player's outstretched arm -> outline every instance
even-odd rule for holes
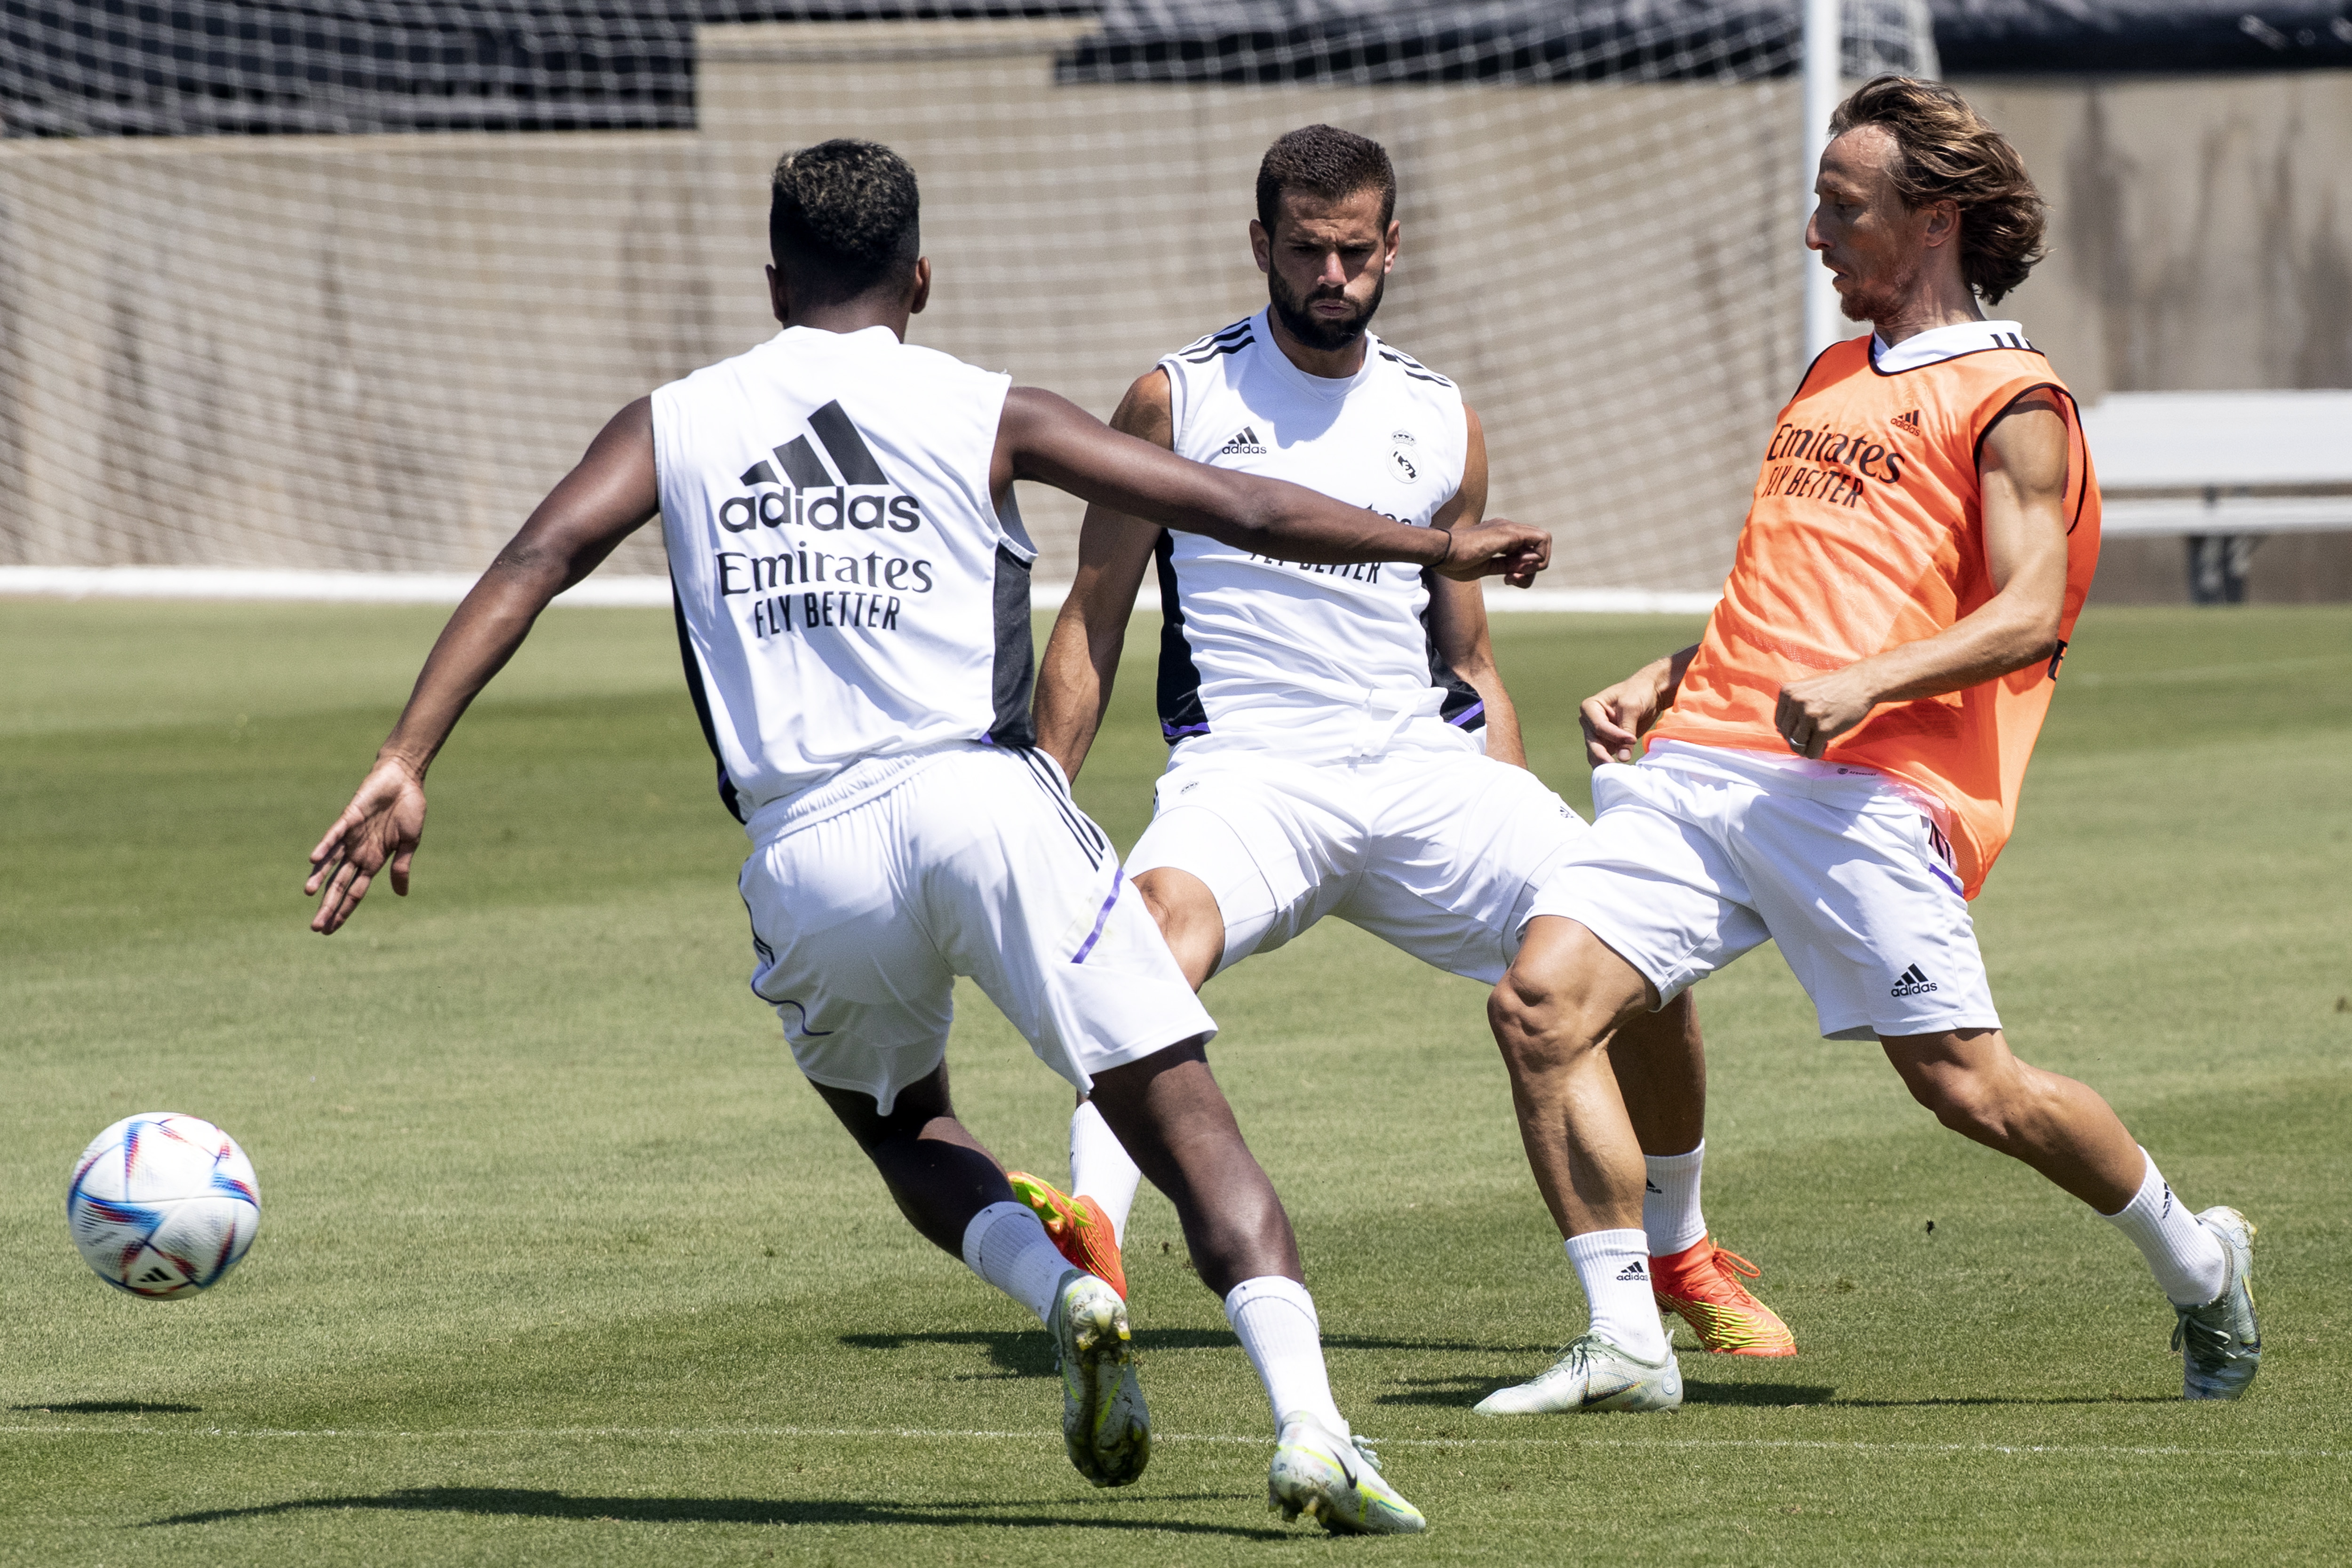
[[[1160,532],[1159,526],[1099,505],[1088,506],[1082,526],[1076,573],[1044,656],[1033,710],[1039,743],[1074,782],[1086,759],[1109,700],[1136,595]],[[1172,445],[1172,416],[1168,374],[1156,366],[1132,385],[1109,421],[1113,429],[1165,448]]]
[[[1832,739],[1860,724],[1875,706],[1965,689],[2047,659],[2057,649],[2068,571],[2065,496],[2068,475],[2068,426],[2052,392],[2035,392],[2014,403],[1988,430],[1978,457],[1987,566],[1995,593],[1986,603],[1942,631],[1817,678],[1783,686],[1778,700],[1775,722],[1792,752],[1819,759]]]
[[[1699,645],[1694,644],[1651,664],[1583,701],[1580,710],[1580,721],[1585,741],[1589,765],[1595,767],[1611,763],[1633,763],[1641,740],[1673,700]]]
[[[330,935],[349,919],[380,871],[388,866],[394,890],[404,897],[425,817],[425,774],[467,705],[521,644],[538,615],[556,595],[583,578],[658,508],[649,398],[637,400],[609,421],[579,465],[555,487],[468,593],[440,634],[399,720],[352,800],[312,850],[305,893],[320,896],[310,929]]]
[[[1549,533],[1503,521],[1454,532],[1410,527],[1337,501],[1300,486],[1193,463],[1145,441],[1116,432],[1055,394],[1034,388],[1015,388],[1008,395],[1000,424],[993,483],[1000,492],[1016,478],[1041,481],[1142,521],[1204,535],[1264,556],[1313,563],[1409,562],[1461,580],[1500,574],[1523,584],[1549,563]]]
[[[1483,590],[1477,584],[1442,580],[1432,585],[1429,629],[1440,658],[1477,692],[1482,702],[1486,754],[1496,761],[1525,767],[1526,752],[1516,709],[1494,660]],[[1457,492],[1433,516],[1433,526],[1449,530],[1476,526],[1483,520],[1488,488],[1488,468],[1482,425],[1475,411],[1465,405],[1467,447],[1462,481]]]

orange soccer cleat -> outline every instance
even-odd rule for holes
[[[1036,1177],[1022,1172],[1006,1173],[1016,1197],[1035,1212],[1059,1251],[1074,1266],[1108,1282],[1124,1300],[1127,1290],[1118,1242],[1108,1215],[1094,1198],[1081,1195],[1075,1198]]]
[[[1738,1278],[1758,1279],[1761,1271],[1747,1259],[1718,1247],[1707,1237],[1672,1257],[1652,1258],[1654,1294],[1660,1311],[1678,1314],[1694,1331],[1703,1348],[1711,1352],[1765,1357],[1792,1356],[1798,1353],[1792,1334],[1781,1319],[1751,1294]]]

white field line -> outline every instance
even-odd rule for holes
[[[1051,1431],[769,1426],[693,1427],[608,1426],[404,1429],[362,1428],[298,1429],[151,1426],[102,1428],[59,1424],[0,1426],[0,1435],[200,1437],[236,1439],[456,1440],[528,1438],[593,1438],[712,1440],[751,1438],[890,1438],[919,1441],[1051,1441]],[[1379,1448],[1597,1448],[1639,1450],[1742,1450],[1815,1452],[2091,1456],[2130,1458],[2352,1459],[2352,1450],[2053,1444],[1947,1443],[1740,1438],[1553,1438],[1500,1436],[1376,1439]],[[1153,1442],[1268,1447],[1269,1436],[1155,1433]]]
[[[180,567],[60,567],[0,566],[0,596],[456,605],[476,581],[472,574]],[[1706,614],[1719,596],[1715,592],[1539,588],[1524,591],[1496,587],[1486,595],[1490,612]],[[554,604],[605,607],[669,607],[672,595],[667,576],[614,574],[592,577],[558,597]],[[1048,584],[1033,588],[1033,607],[1042,610],[1059,609],[1067,585]],[[1157,587],[1147,585],[1139,595],[1136,609],[1159,612]]]

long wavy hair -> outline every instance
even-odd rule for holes
[[[1989,304],[1997,303],[2021,282],[2044,255],[2046,205],[2012,143],[1984,121],[1959,93],[1937,82],[1889,75],[1873,79],[1839,105],[1829,126],[1832,137],[1863,125],[1879,125],[1892,134],[1898,151],[1889,174],[1900,196],[1910,208],[1948,198],[1957,204],[1960,216],[1960,259],[1964,279]]]

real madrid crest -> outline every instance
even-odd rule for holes
[[[1415,453],[1416,438],[1410,431],[1400,429],[1391,433],[1391,449],[1390,459],[1391,473],[1401,483],[1411,484],[1417,482],[1419,478],[1419,462]]]

